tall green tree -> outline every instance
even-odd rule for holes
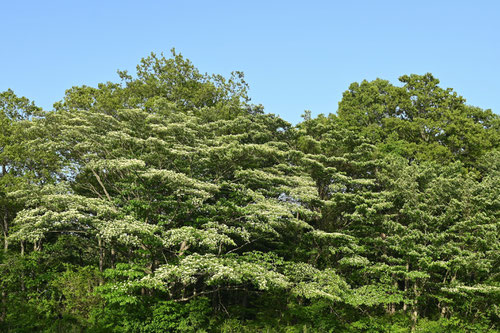
[[[401,76],[401,87],[380,79],[352,84],[339,105],[338,115],[312,117],[309,111],[296,127],[250,103],[243,75],[237,71],[229,78],[201,73],[189,60],[172,50],[171,58],[153,54],[141,60],[134,75],[120,70],[121,83],[106,82],[95,87],[71,87],[52,112],[43,112],[32,103],[9,90],[0,95],[0,208],[4,249],[0,256],[2,302],[0,306],[0,331],[113,332],[283,331],[450,332],[488,332],[498,330],[500,293],[499,274],[499,117],[490,111],[470,106],[450,89],[443,89],[431,74]]]
[[[428,73],[424,75],[405,75],[400,77],[401,87],[394,86],[387,81],[378,79],[371,82],[353,83],[343,95],[343,99],[339,104],[338,115],[351,128],[361,131],[374,142],[379,143],[381,150],[395,152],[408,158],[422,160],[438,160],[444,162],[460,160],[470,166],[487,151],[499,145],[499,117],[490,110],[485,110],[465,104],[466,100],[450,88],[444,89],[439,86],[439,80]]]

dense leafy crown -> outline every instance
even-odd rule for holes
[[[380,80],[352,84],[344,94],[337,115],[312,117],[306,112],[303,123],[293,126],[275,115],[263,113],[263,107],[250,104],[243,74],[235,71],[230,78],[200,73],[192,63],[173,50],[170,58],[153,54],[141,61],[134,76],[119,70],[120,82],[70,88],[51,112],[43,112],[27,99],[8,90],[0,95],[0,208],[2,231],[0,329],[8,331],[72,331],[83,329],[99,332],[232,331],[408,331],[490,331],[498,329],[500,294],[500,245],[499,238],[500,186],[499,117],[490,111],[470,106],[451,89],[443,89],[431,74],[401,76],[402,87]]]

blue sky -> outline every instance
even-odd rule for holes
[[[228,74],[233,70],[245,71],[253,103],[264,105],[267,112],[278,114],[294,124],[306,108],[314,114],[335,112],[342,95],[351,82],[380,77],[395,83],[401,74],[432,72],[441,82],[441,86],[453,88],[467,99],[467,103],[500,112],[500,1],[361,1],[180,1],[49,1],[19,1],[0,1],[0,27],[2,34],[0,45],[0,92],[10,87],[19,95],[24,95],[50,111],[54,102],[62,98],[65,90],[75,85],[95,85],[100,82],[117,81],[116,69],[127,69],[133,72],[137,63],[151,52],[167,52],[173,47],[192,61],[203,72]]]

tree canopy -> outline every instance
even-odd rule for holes
[[[243,73],[234,71],[229,78],[201,73],[191,62],[173,49],[170,57],[153,54],[141,60],[134,75],[118,70],[122,82],[73,87],[47,112],[10,90],[0,93],[0,209],[2,230],[0,330],[11,332],[249,332],[262,331],[295,332],[490,332],[500,330],[500,231],[500,119],[494,112],[470,105],[450,88],[443,89],[431,74],[401,76],[401,87],[380,79],[351,84],[341,100],[337,114],[312,116],[306,111],[303,121],[295,126],[251,103]]]

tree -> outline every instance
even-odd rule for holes
[[[10,91],[0,94],[0,166],[0,211],[3,215],[4,250],[0,255],[0,284],[2,291],[0,326],[1,331],[80,331],[110,332],[279,331],[357,331],[406,332],[493,331],[498,328],[499,268],[499,119],[489,111],[466,105],[465,100],[450,89],[441,89],[432,74],[401,76],[402,88],[380,80],[352,84],[339,105],[338,115],[312,117],[306,110],[303,122],[295,126],[250,104],[242,74],[236,73],[230,78],[200,73],[190,61],[173,51],[171,59],[153,54],[141,61],[134,76],[119,71],[122,82],[70,88],[52,112],[43,112],[32,103]]]
[[[371,82],[353,83],[344,94],[339,106],[338,115],[353,129],[359,130],[372,141],[378,143],[381,150],[396,152],[408,158],[422,160],[438,160],[444,162],[459,160],[470,166],[487,151],[499,145],[498,129],[499,117],[490,110],[485,110],[465,104],[465,99],[457,94],[450,88],[444,89],[438,86],[439,80],[428,73],[424,75],[401,75],[400,80],[404,85],[400,87],[393,86],[387,81],[378,79]]]
[[[247,94],[248,86],[244,79],[244,74],[238,71],[232,72],[230,78],[226,78],[221,75],[202,74],[190,61],[174,50],[171,50],[172,58],[166,58],[163,54],[159,55],[154,54],[142,59],[136,70],[136,74],[132,75],[125,71],[117,71],[123,83],[102,83],[96,88],[86,86],[74,87],[66,91],[65,98],[61,101],[54,104],[57,110],[68,110],[72,109],[81,110],[94,110],[112,112],[122,108],[138,108],[151,109],[158,100],[175,104],[177,109],[187,111],[199,110],[209,107],[215,107],[220,115],[225,114],[225,117],[234,117],[243,112],[256,108],[248,105],[249,99]]]

